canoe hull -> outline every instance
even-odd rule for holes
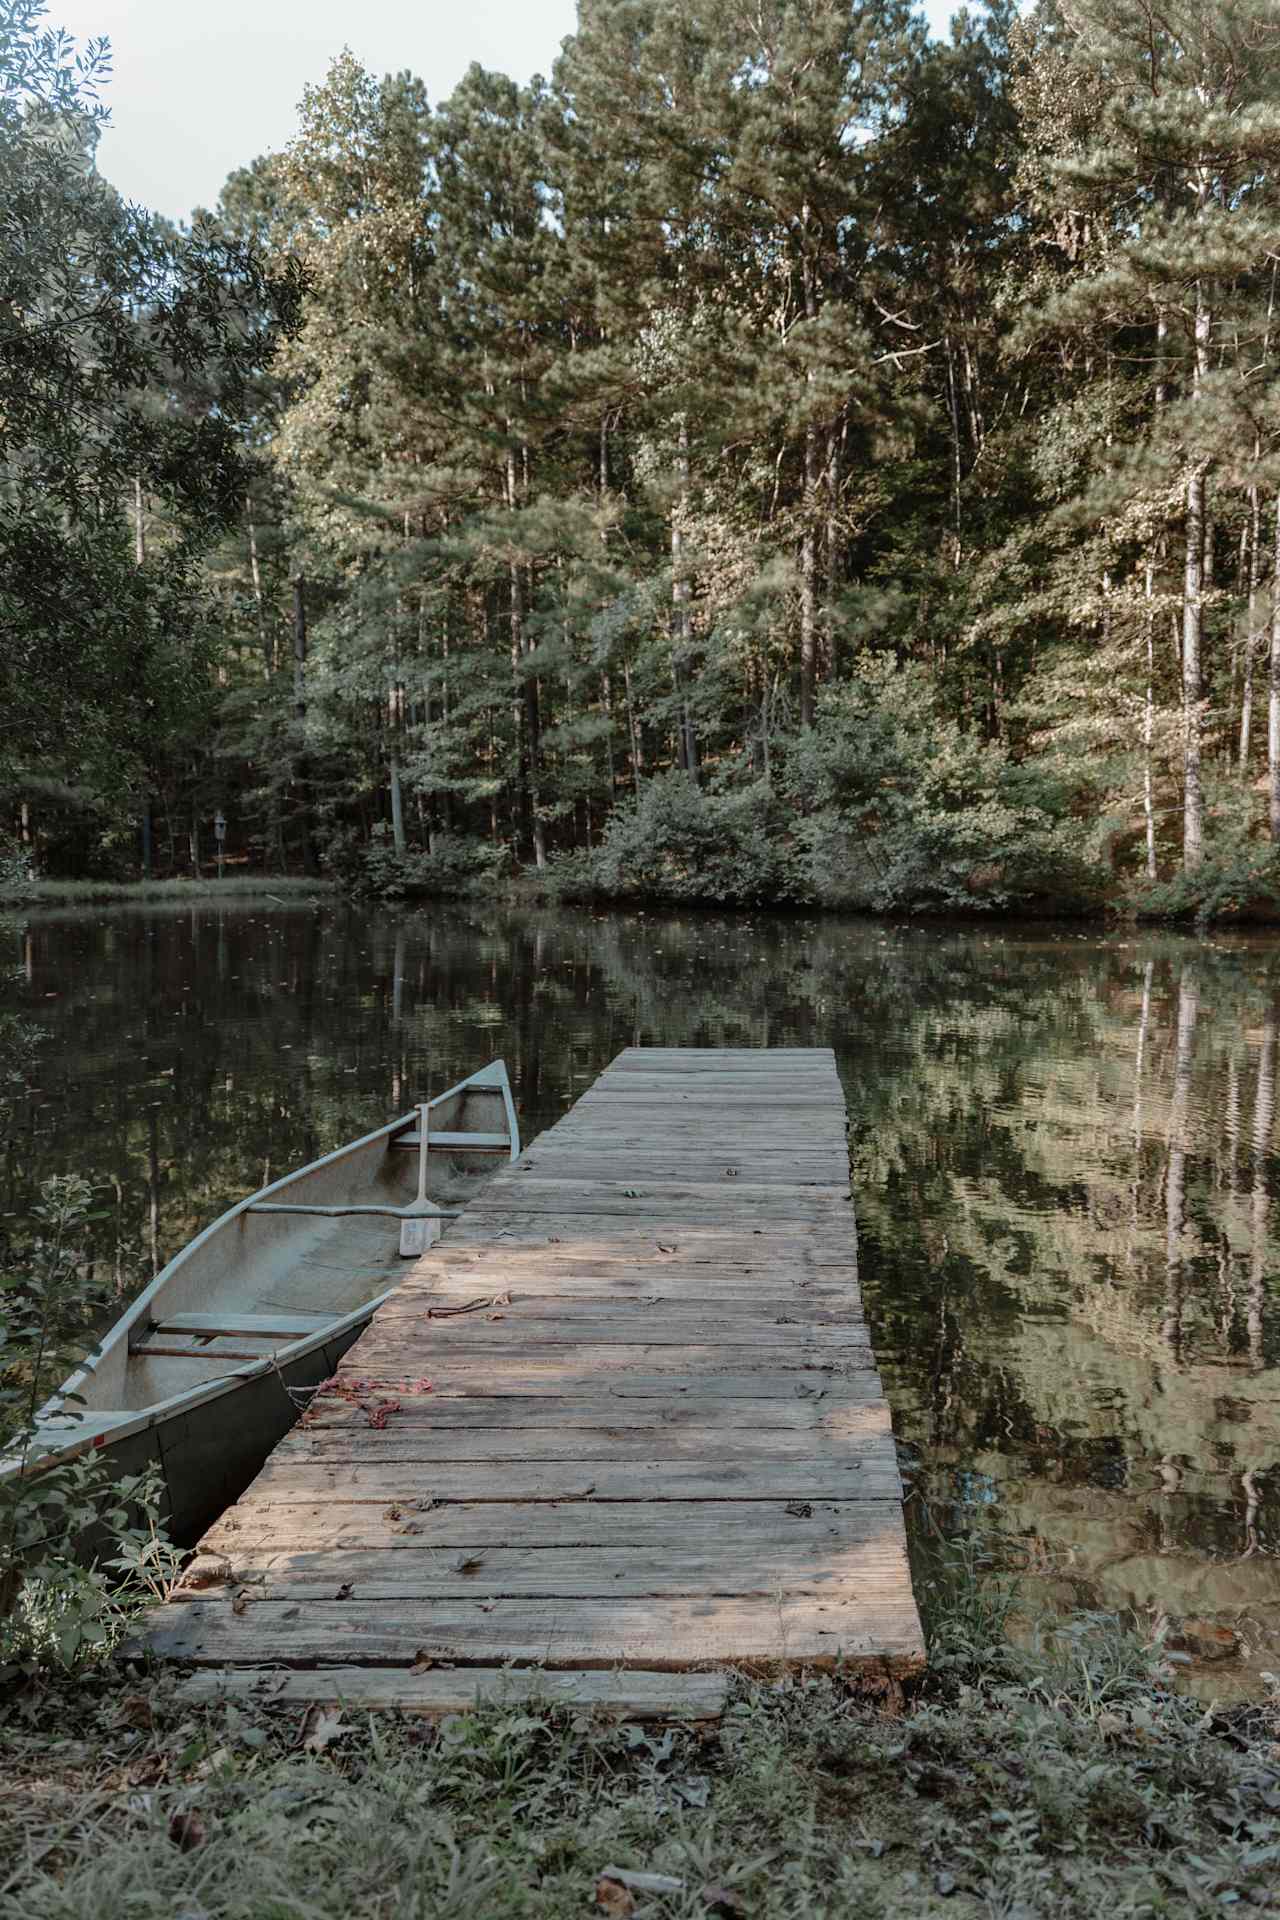
[[[296,1423],[307,1392],[332,1376],[342,1358],[368,1323],[368,1319],[312,1350],[284,1360],[278,1370],[236,1383],[227,1393],[171,1415],[152,1427],[153,1451],[165,1485],[167,1526],[171,1538],[178,1546],[189,1547],[249,1485],[272,1450]],[[111,1446],[102,1450],[115,1462]]]
[[[114,1479],[156,1466],[164,1487],[162,1515],[175,1544],[191,1545],[250,1482],[298,1417],[308,1391],[329,1377],[395,1285],[399,1222],[387,1213],[413,1199],[420,1156],[406,1136],[419,1122],[413,1113],[343,1147],[237,1204],[182,1250],[126,1311],[88,1362],[61,1390],[80,1396],[81,1413],[69,1420],[57,1395],[46,1411],[39,1444],[28,1471],[91,1451]],[[519,1133],[505,1068],[497,1061],[431,1102],[430,1134],[507,1132],[507,1145],[484,1162],[492,1168],[520,1153]],[[315,1218],[317,1201],[363,1223],[357,1229],[391,1236],[377,1257],[343,1253],[318,1239],[341,1222]],[[331,1291],[324,1315],[307,1313],[308,1272],[323,1272]],[[283,1325],[320,1321],[303,1335],[278,1339],[242,1328],[272,1325],[272,1315]],[[227,1337],[191,1331],[184,1322],[223,1318]],[[81,1558],[93,1558],[107,1542],[89,1535],[80,1544]],[[462,1153],[468,1176],[479,1169],[477,1155]],[[0,1474],[23,1470],[12,1461],[0,1464]]]

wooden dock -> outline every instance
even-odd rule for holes
[[[715,1714],[734,1668],[767,1675],[799,1668],[865,1667],[901,1675],[923,1664],[923,1642],[909,1577],[893,1433],[860,1305],[842,1090],[829,1049],[625,1050],[564,1117],[483,1188],[440,1244],[422,1256],[239,1502],[208,1533],[180,1596],[150,1618],[149,1649],[195,1663],[194,1693],[266,1691],[281,1699],[448,1712],[491,1692],[609,1705],[633,1717]]]

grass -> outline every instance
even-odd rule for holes
[[[1280,1909],[1280,1716],[1274,1704],[1210,1713],[1171,1690],[1162,1651],[1106,1620],[1083,1615],[1029,1648],[976,1644],[983,1620],[972,1609],[937,1635],[930,1678],[907,1702],[892,1683],[867,1688],[824,1677],[741,1689],[720,1726],[699,1732],[617,1727],[550,1709],[490,1705],[439,1723],[246,1705],[185,1706],[174,1674],[106,1670],[78,1683],[50,1683],[11,1700],[0,1733],[0,1910],[40,1920],[296,1920],[516,1920],[632,1912],[629,1895],[598,1881],[606,1865],[669,1875],[680,1889],[634,1895],[635,1911],[663,1920],[718,1914],[764,1920],[945,1915],[997,1920],[1072,1920]]]
[[[198,902],[235,897],[267,898],[288,902],[332,895],[336,890],[334,882],[322,879],[229,872],[222,880],[178,878],[131,882],[98,880],[42,879],[25,880],[0,888],[0,905],[57,904],[145,901],[172,902]]]

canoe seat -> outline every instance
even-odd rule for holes
[[[219,1313],[178,1313],[162,1316],[149,1323],[145,1330],[145,1338],[155,1334],[183,1334],[214,1338],[231,1336],[294,1339],[324,1330],[336,1317],[332,1314],[278,1312],[262,1314],[227,1309]]]
[[[428,1135],[428,1151],[503,1153],[510,1152],[511,1138],[506,1133],[460,1132],[432,1131]],[[417,1149],[421,1143],[421,1133],[417,1129],[394,1136],[394,1144],[401,1147]]]

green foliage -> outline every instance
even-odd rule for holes
[[[1226,780],[1209,784],[1206,799],[1214,831],[1207,856],[1195,871],[1177,871],[1164,881],[1144,884],[1134,889],[1133,903],[1139,919],[1201,926],[1226,923],[1273,922],[1280,917],[1280,850],[1270,842],[1256,837],[1248,798]]]
[[[650,780],[636,803],[615,809],[599,847],[556,862],[552,880],[561,897],[714,902],[723,905],[806,904],[885,911],[1068,909],[1097,904],[1108,877],[1051,777],[1013,764],[1006,753],[946,717],[923,670],[868,658],[847,684],[823,692],[814,727],[790,742],[775,787],[759,782],[718,792],[703,790],[678,773]]]
[[[42,1467],[39,1456],[41,1416],[51,1406],[74,1417],[76,1396],[57,1392],[92,1344],[90,1330],[99,1302],[84,1278],[81,1241],[90,1216],[91,1191],[84,1180],[68,1175],[45,1182],[33,1219],[36,1232],[29,1246],[0,1266],[0,1599],[0,1681],[51,1664],[70,1670],[101,1657],[115,1645],[141,1601],[158,1597],[175,1573],[179,1557],[168,1544],[159,1522],[163,1486],[155,1469],[113,1482],[98,1460],[84,1456]],[[92,1560],[84,1558],[89,1540],[102,1542]]]
[[[786,830],[784,811],[778,799],[761,786],[718,795],[697,788],[684,774],[672,773],[648,781],[638,801],[615,810],[600,848],[567,859],[555,868],[556,885],[566,899],[604,897],[626,900],[703,901],[732,906],[798,902],[807,898],[807,878],[799,852]]]
[[[105,115],[95,96],[109,64],[104,40],[77,55],[66,35],[43,26],[44,0],[0,0],[0,190],[5,240],[0,278],[0,628],[6,636],[0,794],[31,797],[33,781],[58,779],[92,811],[117,820],[132,809],[132,794],[176,725],[198,723],[210,681],[199,557],[210,536],[238,508],[246,469],[239,431],[249,412],[251,378],[294,317],[300,282],[289,262],[269,273],[252,251],[203,226],[181,236],[119,198],[95,170],[93,155]],[[145,528],[127,526],[127,502],[152,515],[153,557],[144,561]]]
[[[993,0],[930,40],[902,0],[775,0],[755,9],[611,0],[585,9],[550,78],[526,84],[477,66],[435,107],[410,73],[375,78],[348,51],[305,93],[293,142],[231,176],[217,211],[180,236],[120,205],[92,169],[100,47],[77,64],[31,0],[9,0],[0,160],[18,228],[0,342],[2,620],[19,635],[0,791],[31,808],[40,870],[125,877],[148,793],[164,866],[200,869],[215,806],[232,815],[241,851],[272,870],[311,873],[326,838],[338,868],[385,897],[464,886],[502,860],[573,894],[915,910],[1096,911],[1130,903],[1173,917],[1271,907],[1264,864],[1240,849],[1270,830],[1257,777],[1264,752],[1280,819],[1280,760],[1262,745],[1279,461],[1270,252],[1280,151],[1280,67],[1269,0],[1082,0],[1070,10]],[[1240,807],[1201,807],[1200,786],[1231,780]],[[85,353],[66,330],[81,298],[91,301]]]
[[[506,848],[450,835],[440,834],[431,849],[412,847],[397,853],[389,826],[380,822],[363,846],[352,833],[335,837],[323,855],[326,871],[342,881],[356,894],[392,901],[421,896],[449,896],[485,891],[506,863]]]

